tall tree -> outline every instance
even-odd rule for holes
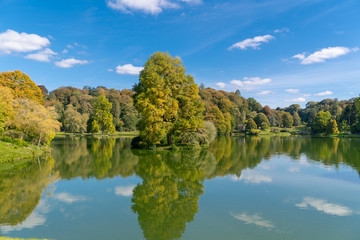
[[[283,112],[282,118],[283,122],[282,120],[283,123],[283,127],[290,128],[291,128],[294,122],[294,120],[290,113],[288,112]]]
[[[326,128],[330,120],[331,116],[330,112],[326,112],[320,111],[315,118],[312,125],[312,131],[316,133],[322,133],[326,132]]]
[[[294,112],[293,116],[294,122],[295,123],[292,125],[297,126],[301,125],[301,120],[299,115],[298,112]]]
[[[100,130],[103,134],[106,132],[111,133],[115,132],[115,127],[113,123],[113,117],[111,113],[112,105],[105,96],[101,95],[95,99],[94,110],[92,117],[92,129],[95,133],[97,131],[95,130]]]
[[[14,110],[13,109],[13,94],[12,94],[10,89],[5,87],[0,87],[0,137],[3,133],[7,123],[13,114]]]
[[[173,135],[178,135],[187,132],[197,132],[203,125],[203,118],[202,113],[204,109],[198,93],[199,89],[191,75],[186,75],[184,66],[179,57],[171,57],[169,53],[156,52],[149,58],[140,74],[140,82],[134,86],[135,96],[135,105],[142,117],[139,123],[140,133],[140,137],[149,144],[157,144],[166,138],[169,145],[172,144]]]

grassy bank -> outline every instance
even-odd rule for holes
[[[16,238],[2,237],[0,235],[0,240],[41,240],[39,239],[26,239]]]
[[[56,137],[66,137],[64,136],[73,137],[89,136],[100,137],[104,136],[113,137],[128,137],[132,138],[138,136],[139,134],[139,132],[137,131],[132,131],[130,132],[116,132],[112,134],[107,134],[103,135],[99,133],[94,134],[92,133],[70,133],[60,132],[56,134]]]
[[[0,163],[7,163],[17,161],[23,159],[31,158],[41,154],[47,149],[43,147],[39,147],[31,145],[28,147],[23,146],[19,146],[13,143],[5,142],[0,141]]]

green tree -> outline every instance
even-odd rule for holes
[[[92,129],[95,133],[97,131],[95,130],[100,130],[103,134],[106,132],[111,133],[115,132],[115,127],[113,123],[113,117],[111,113],[112,105],[105,96],[101,95],[95,99],[94,110],[92,117]]]
[[[30,99],[39,103],[44,103],[43,96],[41,89],[31,80],[29,76],[24,73],[20,71],[16,70],[16,71],[0,73],[0,86],[7,87],[11,89],[13,94],[15,98],[26,98]]]
[[[346,120],[344,120],[340,123],[339,127],[339,131],[342,132],[348,132],[350,129],[350,127]]]
[[[83,115],[73,109],[72,105],[68,105],[67,108],[67,109],[65,112],[64,129],[66,132],[77,133],[82,133],[86,132],[87,123],[89,116],[86,114]]]
[[[257,126],[261,126],[263,122],[264,123],[267,123],[265,124],[270,125],[269,121],[267,117],[264,113],[261,113],[257,114],[257,115],[254,120],[257,125]]]
[[[312,131],[316,133],[322,133],[326,132],[326,128],[330,120],[331,116],[330,112],[328,112],[320,111],[316,116],[313,122],[312,127]]]
[[[290,128],[291,128],[294,122],[293,118],[289,112],[284,112],[282,115],[282,119],[283,127]]]
[[[248,131],[250,131],[256,129],[257,129],[257,125],[253,119],[251,118],[247,121],[245,129]]]
[[[156,52],[149,58],[140,74],[139,83],[134,86],[135,96],[135,106],[143,118],[139,121],[140,137],[146,142],[151,145],[159,143],[166,138],[168,146],[172,144],[174,135],[176,136],[188,132],[196,132],[203,127],[203,105],[198,94],[199,89],[191,75],[186,75],[184,66],[179,57],[171,57],[169,53]]]
[[[329,121],[327,125],[326,133],[329,134],[338,134],[339,132],[337,123],[335,119],[333,119]]]
[[[294,122],[294,124],[292,125],[296,126],[300,126],[301,124],[301,120],[299,115],[298,112],[294,112],[293,116]]]

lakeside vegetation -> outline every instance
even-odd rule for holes
[[[3,142],[0,146],[1,161],[18,159],[22,157],[28,157],[30,152],[37,154],[41,146],[48,146],[58,131],[67,136],[91,135],[95,136],[99,135],[135,137],[133,145],[137,147],[189,146],[193,147],[206,146],[218,135],[228,135],[234,133],[243,133],[251,135],[265,134],[287,135],[297,131],[301,134],[312,134],[344,137],[360,133],[360,98],[353,98],[349,100],[325,99],[319,102],[309,102],[304,109],[297,104],[293,104],[288,107],[272,109],[268,106],[263,106],[253,98],[244,98],[239,90],[228,92],[207,87],[202,84],[198,87],[191,75],[186,75],[184,66],[179,57],[172,57],[167,53],[155,52],[149,59],[139,77],[140,81],[132,90],[115,90],[100,86],[95,88],[86,86],[82,89],[71,87],[61,87],[49,93],[45,86],[38,86],[24,73],[17,71],[0,73],[0,137],[7,137],[21,145],[12,145],[13,149],[9,151],[10,146]],[[26,147],[23,141],[31,144]]]

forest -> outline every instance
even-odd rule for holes
[[[45,86],[41,85],[37,86],[25,73],[18,71],[0,73],[0,132],[1,140],[24,142],[40,145],[48,145],[58,131],[69,133],[93,133],[110,134],[117,132],[140,131],[143,140],[151,144],[166,143],[170,145],[175,141],[186,143],[196,141],[200,143],[209,141],[209,135],[228,135],[233,133],[242,132],[256,135],[262,130],[276,134],[289,128],[301,126],[315,134],[321,133],[330,134],[349,133],[356,134],[360,132],[360,97],[347,100],[325,99],[319,102],[308,102],[304,109],[297,104],[293,104],[288,107],[272,109],[268,106],[263,106],[256,99],[243,97],[240,91],[228,92],[207,87],[203,84],[196,85],[191,75],[185,75],[185,68],[179,58],[173,58],[167,53],[158,53],[153,54],[149,59],[140,75],[140,82],[131,89],[119,90],[102,86],[95,87],[85,86],[81,89],[73,87],[61,87],[49,92]],[[172,141],[172,135],[179,139]]]

